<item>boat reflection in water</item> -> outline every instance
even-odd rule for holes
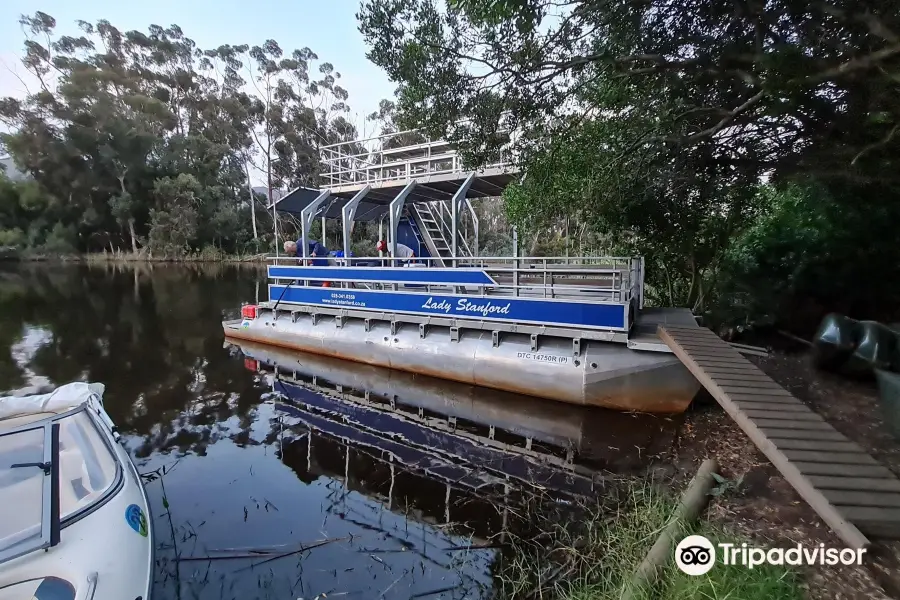
[[[399,581],[384,597],[414,597],[477,598],[491,595],[493,562],[508,533],[525,534],[529,524],[521,521],[523,502],[536,496],[553,504],[604,494],[616,473],[646,467],[646,457],[669,439],[669,419],[564,405],[315,355],[305,355],[249,343],[231,345],[243,354],[246,368],[259,372],[273,390],[267,397],[274,409],[280,460],[307,484],[326,487],[321,514],[314,516],[333,532],[336,518],[343,529],[368,536],[350,544],[390,570]]]
[[[569,405],[415,374],[316,355],[293,352],[255,343],[232,344],[243,353],[251,368],[268,371],[275,375],[275,389],[312,414],[323,413],[335,415],[370,435],[385,435],[392,439],[402,438],[404,443],[448,452],[458,457],[468,455],[470,461],[484,460],[488,451],[506,457],[506,461],[561,467],[557,472],[573,473],[598,480],[597,470],[625,474],[643,470],[652,458],[670,448],[680,418],[613,411],[593,407]]]

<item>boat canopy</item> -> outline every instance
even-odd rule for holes
[[[50,393],[26,396],[12,396],[0,397],[0,434],[4,430],[9,428],[11,424],[3,422],[9,419],[33,416],[45,416],[49,414],[57,414],[77,407],[86,402],[92,397],[102,397],[105,387],[100,383],[88,383],[76,382],[61,386]]]

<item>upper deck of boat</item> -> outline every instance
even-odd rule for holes
[[[513,181],[518,178],[518,167],[514,164],[508,151],[501,150],[496,157],[477,169],[468,168],[458,150],[447,141],[426,139],[420,132],[398,132],[349,142],[342,142],[323,147],[321,153],[324,170],[322,174],[320,187],[338,198],[349,199],[361,190],[367,189],[366,202],[389,205],[412,180],[417,183],[406,198],[411,203],[448,200],[462,187],[471,174],[475,176],[464,193],[469,198],[497,197]]]

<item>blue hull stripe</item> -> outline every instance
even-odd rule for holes
[[[269,278],[284,278],[306,280],[354,281],[390,283],[408,283],[428,285],[459,284],[495,286],[497,282],[481,270],[472,270],[456,268],[445,269],[390,267],[367,267],[363,268],[343,267],[286,266],[268,266],[268,274]]]
[[[546,325],[557,325],[627,331],[627,306],[623,304],[591,303],[558,300],[552,301],[531,299],[489,298],[474,296],[442,295],[325,288],[292,287],[269,285],[269,300],[336,308],[351,308],[436,316]]]

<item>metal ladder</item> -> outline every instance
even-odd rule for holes
[[[408,206],[410,215],[417,226],[432,257],[438,259],[442,266],[447,266],[452,258],[452,209],[447,202],[414,203]],[[459,257],[473,257],[472,252],[463,231],[458,230],[457,252]],[[472,217],[475,221],[476,243],[477,248],[477,218],[470,204],[466,201]]]

